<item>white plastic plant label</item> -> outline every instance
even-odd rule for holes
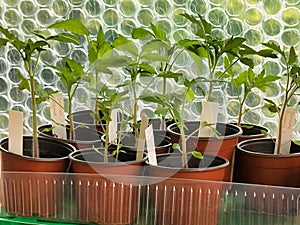
[[[207,100],[203,99],[202,102],[202,108],[200,125],[198,135],[198,137],[211,137],[215,136],[215,131],[213,130],[217,127],[216,126],[219,110],[219,103],[209,102]]]
[[[295,119],[295,115],[296,111],[295,107],[287,107],[285,111],[283,120],[281,136],[281,144],[279,154],[289,154],[290,152],[291,141],[293,137],[293,127]],[[275,152],[277,148],[279,143],[278,142],[278,137],[276,140]]]
[[[9,113],[9,119],[8,130],[9,134],[8,139],[9,140],[8,147],[8,151],[19,155],[23,155],[23,112],[12,110],[10,110]]]
[[[63,94],[60,92],[58,92],[51,95],[52,96],[49,100],[50,106],[50,113],[53,129],[53,134],[54,134],[59,138],[65,139],[67,138],[66,133],[65,119],[64,108],[64,103]]]
[[[145,134],[146,138],[147,148],[149,164],[152,165],[157,165],[157,161],[155,147],[155,143],[154,139],[153,128],[151,124],[149,127],[145,129]]]
[[[111,113],[111,121],[110,121],[108,129],[109,129],[109,142],[112,143],[117,143],[117,129],[118,129],[117,125],[118,109],[113,109]]]
[[[145,137],[146,139],[145,131],[148,126],[148,122],[149,122],[148,118],[144,115],[142,113],[141,118],[141,124],[139,137],[137,143],[137,151],[136,160],[141,160],[143,158],[145,146]]]

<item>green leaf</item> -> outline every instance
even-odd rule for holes
[[[268,42],[266,43],[262,43],[263,45],[270,48],[276,52],[277,52],[283,56],[285,57],[285,55],[283,51],[281,49],[279,45],[273,42]]]
[[[232,49],[237,47],[241,47],[243,43],[243,41],[244,43],[246,39],[241,37],[234,37],[236,38],[231,38],[228,40],[227,40],[223,50],[225,52]]]
[[[248,74],[248,71],[244,71],[242,72],[234,79],[234,83],[233,84],[237,87],[238,87],[243,84],[246,83]]]
[[[174,143],[172,146],[172,148],[176,150],[180,150],[180,145],[178,143]]]
[[[193,23],[197,23],[196,24],[200,22],[193,16],[186,13],[182,13],[181,15]]]
[[[187,93],[187,97],[186,98],[189,103],[192,103],[195,97],[194,93],[192,89],[188,89]]]
[[[261,133],[266,136],[268,136],[268,132],[265,130],[261,130]]]
[[[47,40],[54,40],[63,42],[76,44],[80,44],[80,40],[77,36],[67,33],[60,33],[60,34],[48,37]]]
[[[293,140],[292,142],[297,145],[300,146],[300,141],[298,140]]]
[[[5,46],[7,44],[8,40],[3,38],[0,38],[0,46]]]
[[[243,125],[240,127],[247,129],[251,129],[255,126],[251,125]]]
[[[140,55],[141,60],[144,60],[148,62],[168,62],[168,57],[158,53],[146,52],[148,53],[142,53],[141,57]]]
[[[201,159],[199,160],[203,159],[203,155],[200,153],[202,152],[194,151],[193,150],[192,155],[193,157],[197,159]]]
[[[102,46],[105,42],[105,35],[102,27],[100,24],[99,29],[97,35],[97,46]]]
[[[157,40],[158,39],[164,41],[169,42],[169,41],[166,36],[166,33],[161,29],[157,26],[151,23],[151,28]]]
[[[201,57],[208,58],[208,53],[205,47],[201,47],[197,48],[195,53],[199,56]]]
[[[254,68],[254,63],[252,59],[248,58],[241,58],[240,61],[244,64],[250,67],[250,68]]]
[[[166,49],[170,47],[164,42],[159,40],[152,40],[154,41],[150,41],[145,44],[142,48],[142,52],[150,52],[159,50],[164,48]]]
[[[44,133],[47,133],[53,131],[53,129],[56,127],[52,126],[51,127],[47,127],[43,128],[44,129],[40,132]]]
[[[290,48],[288,60],[288,64],[291,65],[296,62],[297,58],[297,57],[294,47],[293,46]]]
[[[274,53],[272,50],[268,49],[263,49],[257,52],[257,53],[259,56],[273,58],[277,58],[279,57],[275,54]]]
[[[143,28],[134,28],[132,32],[132,37],[135,39],[141,39],[147,36],[150,36],[155,37],[154,34],[153,34],[149,31]]]
[[[188,48],[195,45],[199,45],[199,41],[197,40],[193,40],[185,39],[183,40],[179,40],[177,43],[178,45],[184,48]]]
[[[150,74],[155,74],[156,72],[154,68],[149,64],[145,63],[142,63],[137,66],[141,69],[142,69],[143,72],[146,72]]]
[[[253,83],[255,79],[255,73],[254,72],[250,67],[247,72],[247,76],[250,83],[252,84]]]
[[[87,28],[79,20],[75,19],[68,19],[70,20],[66,20],[58,22],[57,22],[49,26],[48,28],[59,28],[72,32],[76,34],[89,36],[89,33]]]
[[[132,61],[130,57],[120,55],[116,55],[109,58],[101,59],[97,59],[92,65],[92,66],[96,71],[101,72],[105,72],[109,71],[108,74],[111,71],[106,68],[114,68],[123,67],[128,65],[133,62]]]
[[[29,91],[30,91],[30,85],[28,79],[27,79],[22,75],[18,73],[18,74],[15,75],[20,79],[19,88],[20,90],[24,90],[25,89]]]
[[[136,44],[125,37],[119,35],[119,37],[115,39],[112,43],[112,46],[116,49],[124,52],[128,55],[129,52],[134,58],[138,57],[139,53],[138,46],[137,48]]]
[[[151,94],[147,93],[142,93],[139,98],[141,100],[149,102],[156,103],[162,105],[164,105],[164,101],[158,93],[154,94],[156,93]]]
[[[12,32],[11,32],[7,29],[1,26],[0,27],[0,32],[5,35],[8,40],[11,40],[16,39],[16,38]]]
[[[184,74],[180,73],[177,73],[170,71],[166,71],[168,72],[163,72],[158,74],[157,77],[170,78],[172,78],[176,80],[174,81],[178,81],[178,78]]]
[[[153,112],[157,115],[162,116],[166,116],[169,110],[167,109],[169,108],[161,107],[157,107],[155,111]]]

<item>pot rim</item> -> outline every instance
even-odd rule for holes
[[[247,125],[252,126],[256,128],[261,128],[261,130],[265,130],[268,133],[270,133],[270,129],[264,126],[256,124],[246,123],[241,123],[242,127],[244,125],[249,126]],[[239,136],[244,137],[259,137],[263,135],[262,133],[258,134],[254,134],[254,135],[252,134],[248,135],[244,135],[242,131],[242,134]],[[238,124],[236,122],[232,122],[234,123],[230,123],[236,125]]]
[[[133,164],[145,162],[147,158],[147,156],[144,152],[145,157],[140,160],[129,161],[123,162],[119,162],[121,161],[107,163],[101,162],[92,162],[84,160],[79,160],[81,159],[76,158],[77,155],[85,153],[86,154],[96,153],[96,151],[90,148],[86,149],[81,149],[70,153],[69,156],[70,161],[81,163],[86,163],[94,165],[109,166],[107,167],[114,166],[121,166]],[[101,150],[104,148],[100,148]]]
[[[59,140],[64,142],[68,142],[72,144],[78,144],[76,143],[86,144],[93,143],[97,143],[101,141],[101,138],[103,135],[104,134],[96,130],[94,131],[99,134],[99,139],[95,140],[82,140],[78,139],[74,140],[68,139],[60,138],[43,133],[45,132],[40,131],[40,128],[45,128],[53,125],[49,124],[46,124],[44,125],[39,126],[38,131],[39,133],[45,137],[50,139]],[[93,130],[85,126],[85,129],[90,130],[92,131]]]
[[[165,148],[170,147],[170,148],[172,147],[171,138],[166,135],[162,135],[160,134],[158,132],[162,131],[160,130],[153,130],[154,136],[156,131],[156,134],[157,132],[159,136],[163,137],[168,143],[167,143],[164,145],[159,145],[154,148]],[[134,146],[126,145],[122,145],[123,147],[128,148],[137,148]],[[105,142],[105,135],[104,133],[101,137],[101,140],[104,144]],[[121,133],[134,133],[130,131],[129,132],[124,131],[124,132]],[[162,132],[164,132],[163,130]]]
[[[223,157],[206,154],[203,154],[203,157],[207,157],[216,158],[223,160],[224,162],[223,164],[216,166],[204,168],[190,168],[172,167],[168,167],[164,166],[156,165],[149,164],[149,162],[150,161],[146,160],[146,165],[158,168],[165,169],[173,171],[192,172],[210,171],[213,170],[221,169],[229,166],[229,160]],[[157,158],[161,157],[170,156],[180,157],[181,158],[182,153],[167,153],[163,154],[157,155]],[[192,154],[192,152],[188,152],[187,154]]]
[[[76,148],[70,144],[60,140],[55,140],[56,143],[61,146],[68,147],[67,149],[71,152],[67,155],[63,157],[53,158],[46,158],[34,157],[16,154],[12,152],[9,152],[8,149],[6,149],[2,147],[3,143],[8,142],[8,137],[6,137],[0,140],[0,151],[2,151],[15,157],[26,159],[34,161],[52,162],[55,161],[68,159],[70,153],[77,151],[76,150]],[[53,144],[53,140],[50,139],[46,137],[38,137],[38,142],[43,141],[51,141]],[[23,136],[23,141],[29,139],[33,139],[33,137],[31,136]]]
[[[242,133],[242,129],[238,126],[231,123],[229,123],[217,122],[217,125],[229,126],[237,130],[238,131],[234,134],[228,135],[221,135],[218,137],[198,137],[194,135],[191,136],[191,138],[197,138],[199,140],[208,140],[206,139],[216,140],[229,139],[237,137],[241,135]],[[175,124],[177,123],[171,123],[167,128],[168,132],[173,133],[171,134],[176,134],[180,135],[180,134],[176,132],[171,129],[172,128],[177,125]],[[199,123],[201,121],[199,120],[186,120],[185,119],[184,124],[191,123],[195,123],[195,122]]]
[[[237,144],[237,145],[236,149],[239,151],[243,152],[243,153],[259,157],[272,158],[282,158],[295,157],[299,157],[300,155],[300,151],[299,153],[283,154],[270,154],[257,152],[253,152],[245,149],[242,147],[246,145],[250,145],[254,142],[272,142],[276,139],[268,138],[254,138],[256,139],[245,140]]]

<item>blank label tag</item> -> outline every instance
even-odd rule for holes
[[[63,109],[64,104],[63,97],[62,93],[59,92],[57,93],[52,94],[52,98],[49,99],[50,107],[50,113],[53,129],[53,133],[59,138],[65,139],[67,138],[66,133],[65,121],[64,108]]]
[[[218,116],[219,108],[219,103],[209,102],[205,100],[202,100],[202,106],[201,119],[200,126],[198,134],[198,137],[211,137],[215,136],[215,134],[212,128],[216,128],[216,125]],[[205,126],[205,123],[210,124],[210,126]]]
[[[143,115],[141,115],[141,122],[140,135],[137,142],[137,151],[136,160],[140,160],[142,159],[144,155],[145,143],[145,131],[148,126],[148,123],[149,121],[147,117]]]
[[[9,148],[8,150],[13,153],[20,155],[23,155],[23,112],[16,111],[12,110],[10,110],[9,113],[9,123],[8,127],[9,135],[9,145],[8,143]]]
[[[153,128],[151,124],[149,127],[145,129],[146,140],[147,146],[148,158],[150,166],[151,165],[157,165],[157,161],[155,148],[155,144],[153,132]]]
[[[117,141],[117,123],[118,109],[113,109],[111,115],[111,121],[110,121],[108,129],[109,129],[109,142],[112,143],[116,143]]]
[[[280,153],[278,154],[289,154],[290,152],[291,141],[293,137],[293,128],[295,117],[296,109],[293,107],[287,107],[285,112],[283,120],[282,135],[280,150]],[[277,144],[278,138],[276,141],[276,147],[278,146],[278,142]]]

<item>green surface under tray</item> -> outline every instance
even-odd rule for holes
[[[0,218],[0,225],[7,225],[26,224],[30,225],[31,224],[48,225],[58,225],[56,224],[65,225],[73,225],[73,223],[69,223],[55,222],[51,222],[41,221],[31,218],[17,217],[13,217],[15,218]]]

